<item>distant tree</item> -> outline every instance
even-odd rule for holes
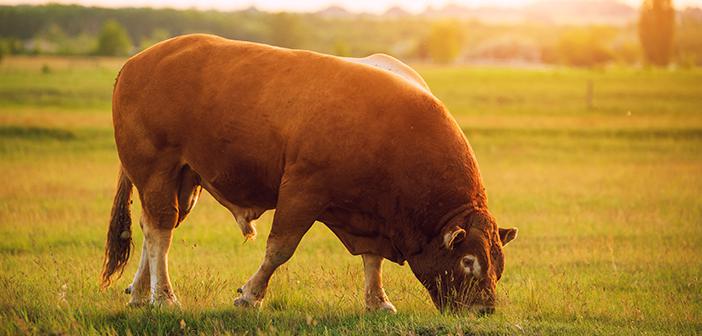
[[[45,39],[49,42],[57,45],[61,45],[67,38],[66,34],[60,26],[54,23],[50,25],[40,34],[39,38]]]
[[[675,25],[675,11],[672,4],[672,0],[644,0],[641,10],[638,26],[640,42],[643,48],[645,59],[651,64],[658,66],[666,66],[670,61],[673,44]]]
[[[607,28],[601,27],[589,27],[587,28],[573,28],[563,33],[557,43],[556,52],[562,63],[573,66],[584,67],[590,67],[600,65],[613,60],[612,52],[607,44],[611,40],[613,32]]]
[[[70,55],[85,55],[95,53],[97,40],[95,35],[84,33],[73,35],[68,34],[58,23],[50,23],[25,44],[31,48],[31,52],[35,54]],[[24,47],[22,42],[15,39],[18,44],[19,49],[12,53],[24,53]]]
[[[696,66],[702,65],[702,9],[688,8],[680,13],[680,23],[676,30],[675,37],[675,46],[677,59],[677,63],[685,67]]]
[[[10,52],[10,47],[8,43],[8,42],[3,39],[0,39],[0,62],[1,64],[6,55],[8,55]]]
[[[65,39],[59,47],[58,52],[59,54],[70,55],[87,55],[95,52],[97,44],[97,36],[85,33],[79,33],[78,35],[72,36]]]
[[[4,55],[13,55],[26,53],[25,47],[21,40],[14,37],[8,37],[4,38],[0,38],[0,45],[2,45],[5,50],[6,54]]]
[[[545,43],[540,46],[540,58],[541,62],[548,64],[554,64],[558,63],[561,59],[560,54],[559,56],[558,46],[555,45],[555,43]]]
[[[304,43],[306,38],[304,25],[298,14],[281,12],[270,15],[269,28],[269,37],[270,43],[277,46],[289,48],[300,48]]]
[[[109,20],[104,23],[98,37],[98,44],[96,53],[99,55],[110,56],[122,56],[127,55],[132,47],[132,43],[125,29],[121,24],[114,20]]]
[[[612,49],[613,55],[615,60],[621,64],[628,64],[630,65],[639,63],[641,61],[642,55],[641,49],[635,38],[623,40],[614,45]]]
[[[440,63],[449,63],[454,61],[460,53],[463,41],[463,37],[459,24],[453,21],[447,21],[445,22],[437,22],[432,25],[431,30],[420,48],[426,48],[426,51],[431,59],[435,62]]]

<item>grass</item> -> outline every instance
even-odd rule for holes
[[[329,230],[319,223],[306,235],[292,260],[275,274],[263,310],[249,311],[233,307],[234,291],[254,272],[261,260],[272,217],[268,212],[258,223],[260,238],[245,243],[229,212],[206,194],[185,223],[177,229],[170,257],[171,276],[183,309],[126,309],[127,296],[122,293],[135,271],[138,254],[132,258],[124,277],[104,293],[97,288],[108,218],[119,164],[112,138],[110,108],[111,87],[121,59],[9,58],[0,63],[0,170],[4,176],[0,190],[0,272],[0,334],[410,334],[414,335],[457,334],[693,335],[702,331],[702,72],[624,69],[587,70],[418,67],[436,95],[444,101],[465,131],[478,156],[493,211],[501,226],[519,226],[520,236],[508,246],[506,271],[498,286],[499,306],[495,316],[440,315],[408,268],[385,262],[385,288],[400,312],[396,316],[363,313],[361,257],[350,256]],[[593,82],[593,108],[588,108],[586,98],[587,81]],[[141,212],[136,201],[134,219]]]

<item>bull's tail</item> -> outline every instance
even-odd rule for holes
[[[106,288],[110,286],[113,274],[118,273],[117,278],[121,276],[129,258],[132,246],[131,223],[131,216],[130,209],[133,184],[126,175],[122,167],[119,173],[117,190],[112,207],[110,224],[108,230],[102,273],[101,276],[102,288]]]

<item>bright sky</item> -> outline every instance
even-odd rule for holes
[[[286,10],[291,11],[314,11],[334,5],[338,5],[354,12],[368,12],[381,13],[391,7],[396,5],[413,12],[419,12],[428,6],[441,7],[448,3],[453,3],[471,6],[493,6],[518,7],[538,0],[403,0],[288,0],[50,0],[0,0],[0,4],[27,4],[60,3],[72,3],[93,6],[116,7],[164,7],[233,10],[246,8],[253,6],[261,10],[276,11]],[[674,4],[678,7],[693,6],[702,6],[702,0],[674,0]],[[642,0],[619,0],[634,6],[638,6]]]

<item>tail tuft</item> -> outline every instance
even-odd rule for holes
[[[132,246],[131,221],[131,215],[130,208],[133,185],[125,173],[123,169],[120,169],[117,190],[113,203],[105,250],[103,265],[103,270],[101,276],[101,286],[103,289],[109,287],[111,283],[113,274],[118,273],[117,278],[121,277],[130,255]]]

